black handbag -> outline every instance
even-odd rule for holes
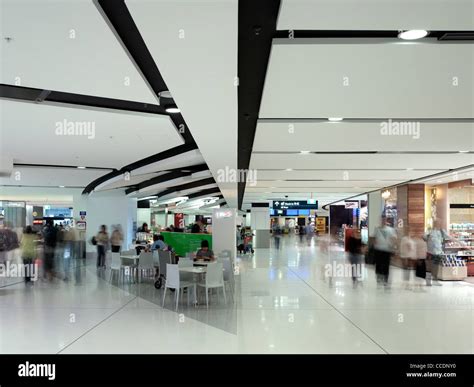
[[[426,265],[425,260],[419,260],[417,261],[416,270],[416,277],[422,278],[426,278]]]

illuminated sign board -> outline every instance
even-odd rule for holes
[[[277,210],[282,209],[314,209],[314,210],[318,209],[318,201],[313,199],[305,201],[300,201],[278,200],[273,200],[273,203],[272,208]]]

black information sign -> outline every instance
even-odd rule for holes
[[[318,209],[318,201],[316,200],[299,201],[289,200],[273,200],[273,206],[272,208],[276,210],[281,209],[314,209],[314,210]]]
[[[454,208],[465,209],[474,208],[474,204],[450,204],[450,208]]]

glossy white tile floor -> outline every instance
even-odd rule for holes
[[[474,353],[474,286],[463,282],[444,283],[441,287],[424,287],[418,292],[404,289],[401,270],[391,267],[391,289],[377,289],[372,268],[368,267],[368,278],[354,290],[350,278],[333,279],[332,286],[323,276],[323,265],[334,260],[343,264],[346,258],[337,248],[332,250],[330,256],[322,254],[316,242],[300,244],[296,237],[284,237],[279,250],[269,249],[257,251],[253,257],[243,257],[239,262],[240,274],[237,279],[235,302],[227,305],[213,297],[210,309],[181,306],[178,314],[171,310],[171,303],[161,309],[161,291],[155,290],[150,280],[137,284],[109,284],[107,274],[98,276],[93,263],[78,270],[80,281],[76,282],[73,275],[69,282],[58,281],[54,283],[38,282],[30,288],[17,281],[3,281],[0,285],[0,353],[382,353]]]

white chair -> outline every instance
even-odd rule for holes
[[[223,273],[224,283],[225,285],[229,285],[229,288],[233,298],[235,280],[234,277],[234,273],[233,266],[231,260],[232,259],[226,258],[221,260],[221,261],[223,265]]]
[[[206,277],[204,282],[198,283],[197,285],[205,288],[206,294],[206,306],[209,307],[209,295],[208,293],[210,289],[218,288],[222,288],[224,297],[225,304],[227,302],[223,274],[223,266],[222,262],[214,262],[216,263],[211,263],[207,265]]]
[[[166,250],[158,250],[159,257],[160,261],[163,260],[168,263],[176,263],[175,256],[170,251]]]
[[[147,274],[151,273],[149,272],[154,273],[155,268],[154,267],[154,262],[153,253],[151,252],[146,252],[142,251],[139,257],[138,267],[137,267],[140,273],[140,278],[142,278],[144,270]]]
[[[119,282],[122,275],[122,271],[123,267],[121,262],[120,253],[112,252],[111,255],[110,278],[110,282],[112,282],[113,277],[116,272],[118,275],[118,280]]]
[[[192,268],[193,266],[193,261],[190,259],[185,258],[181,257],[178,262],[178,264],[179,268],[190,267]],[[180,273],[181,277],[182,280],[190,282],[195,282],[194,275],[191,273]]]
[[[125,259],[121,260],[121,267],[124,269],[126,274],[128,274],[130,280],[134,277],[134,273],[136,268],[135,261],[131,259]],[[122,257],[131,257],[136,256],[136,252],[133,248],[133,250],[126,250],[121,252],[120,255]]]
[[[189,288],[195,288],[195,284],[185,281],[180,281],[179,268],[178,264],[166,264],[166,275],[165,286],[163,294],[162,307],[164,307],[165,302],[166,292],[168,288],[175,289],[176,305],[176,311],[178,310],[178,306],[180,291],[181,289],[188,288],[187,296],[188,298],[188,305],[189,303]]]

